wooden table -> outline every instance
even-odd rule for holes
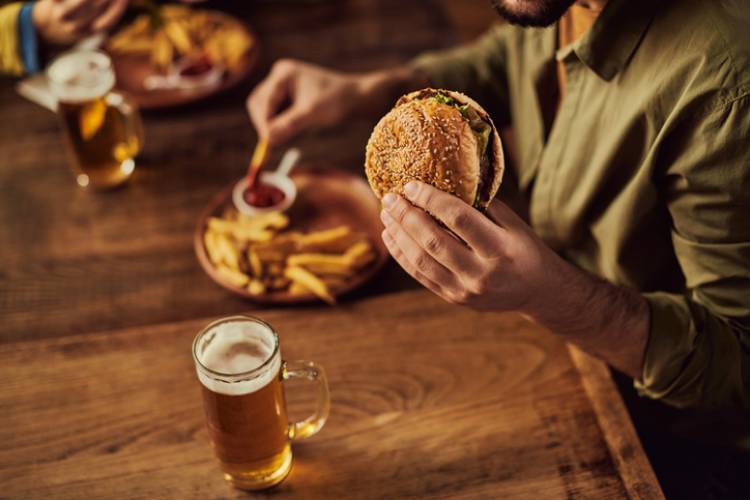
[[[223,482],[208,445],[190,351],[192,336],[213,317],[251,311],[279,329],[285,358],[310,358],[328,367],[333,403],[331,418],[322,433],[297,447],[294,471],[273,496],[302,498],[507,497],[660,498],[661,492],[605,366],[513,315],[484,315],[447,305],[421,288],[392,263],[376,281],[335,308],[320,306],[260,310],[218,288],[199,270],[190,239],[198,214],[214,193],[240,175],[255,139],[242,105],[251,84],[193,107],[145,115],[147,144],[131,185],[102,195],[79,190],[67,168],[55,116],[17,97],[8,80],[0,83],[0,323],[0,496],[12,498],[222,498],[246,496]],[[262,38],[265,60],[254,82],[277,57],[294,56],[354,71],[398,63],[425,49],[449,45],[478,34],[494,18],[485,0],[448,1],[341,0],[306,4],[283,2],[218,2],[214,5],[247,17]],[[309,162],[360,171],[365,141],[374,123],[359,119],[337,129],[307,134],[297,140]],[[303,408],[307,400],[300,388],[289,388],[292,408]]]
[[[269,310],[256,313],[279,330],[284,358],[317,360],[327,368],[333,403],[329,422],[320,434],[295,447],[296,461],[290,477],[273,493],[276,498],[407,498],[416,496],[478,498],[659,498],[660,490],[605,367],[514,315],[480,314],[446,304],[424,290],[387,294],[334,308],[315,307],[304,310]],[[16,498],[147,498],[232,498],[245,496],[225,483],[213,459],[204,425],[199,388],[190,354],[191,338],[209,319],[204,319],[0,345],[4,387],[0,397],[4,425],[0,426],[0,481],[3,494]]]

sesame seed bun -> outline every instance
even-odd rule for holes
[[[457,92],[432,89],[424,89],[401,97],[394,108],[380,120],[373,130],[366,148],[365,171],[372,189],[379,198],[390,192],[401,194],[404,185],[412,180],[420,180],[457,196],[470,205],[483,210],[495,196],[502,178],[504,163],[500,138],[489,116],[482,107],[469,97]],[[468,105],[491,129],[483,160],[479,150],[479,140],[469,121],[456,106],[433,99],[438,93],[451,98],[459,105]]]

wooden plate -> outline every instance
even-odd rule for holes
[[[243,56],[237,66],[227,71],[221,83],[215,86],[190,90],[168,89],[146,90],[143,85],[145,78],[154,73],[148,56],[124,54],[107,51],[112,59],[117,81],[116,87],[132,98],[141,109],[154,109],[181,106],[200,100],[224,91],[238,84],[250,75],[259,58],[259,45],[257,36],[240,20],[227,14],[216,11],[207,11],[210,17],[223,24],[232,25],[245,31],[253,41],[253,45]]]
[[[373,278],[388,260],[389,254],[381,239],[383,227],[379,217],[380,203],[374,195],[365,180],[353,174],[343,171],[299,166],[292,175],[298,189],[297,200],[288,212],[290,219],[290,229],[305,231],[323,230],[344,224],[367,235],[376,253],[376,258],[371,264],[362,270],[344,287],[336,291],[335,296],[339,297],[363,285]],[[276,291],[261,295],[251,295],[246,289],[223,282],[209,260],[203,241],[203,237],[209,216],[220,216],[225,208],[231,205],[233,184],[221,192],[210,202],[199,219],[194,236],[194,247],[201,266],[213,281],[232,292],[257,302],[267,304],[299,304],[319,301],[315,295],[292,295],[285,291]]]

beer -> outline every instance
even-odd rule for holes
[[[321,428],[328,414],[328,391],[322,369],[311,363],[294,363],[300,367],[290,371],[288,363],[282,363],[277,335],[269,325],[257,319],[239,316],[221,320],[210,325],[197,336],[193,345],[193,353],[203,398],[209,437],[226,479],[238,487],[246,489],[263,489],[279,483],[288,475],[292,465],[291,439],[311,435]],[[305,421],[289,425],[282,381],[292,377],[303,377],[318,381],[321,398],[317,414]]]
[[[57,100],[57,110],[65,138],[68,155],[79,185],[83,187],[108,188],[121,184],[131,176],[135,167],[134,158],[140,149],[142,140],[142,127],[136,110],[123,96],[112,91],[115,80],[111,62],[106,54],[94,51],[79,51],[65,54],[57,59],[48,70],[50,85]]]

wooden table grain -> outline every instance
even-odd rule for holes
[[[482,314],[448,305],[421,289],[362,300],[337,308],[311,308],[304,311],[268,310],[255,312],[279,331],[284,359],[312,359],[327,368],[332,400],[331,417],[319,435],[294,446],[295,461],[292,473],[269,497],[288,498],[660,498],[660,490],[605,367],[515,315]],[[204,425],[199,389],[190,354],[191,339],[208,319],[0,345],[3,386],[0,397],[4,425],[0,426],[0,482],[3,494],[15,498],[232,498],[247,496],[225,483],[213,458]],[[302,394],[302,386],[290,391],[293,409],[295,394]]]
[[[245,85],[195,106],[145,115],[146,146],[131,184],[113,192],[95,193],[79,190],[68,170],[55,115],[17,97],[10,80],[0,81],[0,318],[0,498],[235,498],[251,496],[226,485],[212,456],[204,426],[199,390],[190,355],[191,339],[202,326],[218,316],[248,312],[262,317],[279,329],[284,357],[317,360],[328,369],[333,403],[330,421],[319,435],[295,447],[295,465],[289,479],[267,496],[289,498],[661,498],[661,492],[606,367],[515,315],[480,314],[446,304],[420,288],[392,262],[373,283],[336,306],[260,309],[218,288],[202,272],[192,251],[191,236],[199,213],[214,194],[243,172],[256,138],[244,111],[244,97],[277,57],[296,57],[347,70],[362,70],[401,63],[423,50],[451,45],[478,35],[494,18],[486,0],[333,0],[325,2],[226,2],[207,3],[247,19],[263,41],[261,69]],[[309,163],[361,172],[365,142],[374,123],[359,119],[333,129],[309,133],[295,140]],[[302,414],[309,401],[301,386],[289,389],[292,413]]]

